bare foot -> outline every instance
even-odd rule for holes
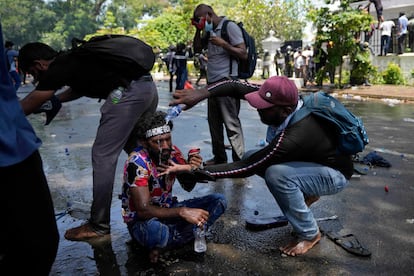
[[[280,247],[279,250],[283,253],[290,256],[295,256],[302,255],[304,254],[320,241],[321,237],[321,235],[319,231],[318,232],[318,233],[313,240],[304,240],[296,239],[292,240],[289,244],[283,247]]]
[[[308,207],[310,207],[314,202],[318,201],[320,197],[318,196],[305,196],[305,202]]]
[[[152,249],[151,251],[150,249],[149,256],[149,261],[152,263],[157,263],[160,255],[160,253],[158,249]]]
[[[64,235],[67,240],[76,241],[84,241],[99,238],[106,236],[106,235],[96,232],[93,228],[88,222],[77,227],[67,230]]]

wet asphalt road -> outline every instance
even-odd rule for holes
[[[92,177],[90,153],[100,116],[99,109],[101,105],[97,100],[85,98],[65,105],[50,126],[43,126],[44,115],[28,116],[44,145],[40,148],[57,214],[63,211],[70,205],[73,209],[72,213],[57,217],[61,237],[58,254],[50,275],[279,275],[414,275],[414,174],[413,170],[414,146],[412,139],[414,132],[414,105],[391,100],[363,101],[356,99],[340,98],[352,111],[363,119],[370,138],[370,143],[361,156],[375,150],[392,164],[391,168],[373,167],[366,170],[367,174],[352,178],[350,185],[338,195],[324,197],[312,206],[316,217],[338,215],[338,220],[319,223],[327,229],[337,230],[342,234],[354,234],[373,254],[368,258],[357,257],[345,251],[324,236],[312,250],[300,257],[281,257],[278,248],[290,240],[290,226],[258,232],[253,232],[245,229],[245,218],[255,215],[281,215],[280,211],[261,178],[254,176],[243,179],[225,179],[205,184],[198,184],[191,193],[184,192],[178,184],[173,190],[180,200],[213,192],[223,192],[228,200],[228,210],[217,222],[213,229],[213,236],[208,245],[207,253],[203,256],[195,255],[190,245],[164,254],[159,265],[155,267],[148,264],[142,252],[129,243],[129,235],[120,215],[120,202],[117,198],[121,188],[122,167],[127,154],[122,153],[119,159],[113,197],[111,222],[112,234],[110,238],[92,243],[66,241],[63,236],[66,229],[79,225],[87,218],[92,196]],[[183,113],[175,121],[173,140],[185,153],[192,147],[200,147],[202,155],[206,160],[212,157],[206,114],[206,101]],[[256,111],[243,102],[241,116],[245,137],[246,149],[254,148],[260,139],[264,138],[266,127],[261,124]],[[167,81],[158,84],[160,99],[159,109],[166,110],[171,96],[167,89]],[[23,97],[29,88],[24,88],[18,96]]]

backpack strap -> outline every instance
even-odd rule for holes
[[[221,32],[221,38],[222,38],[230,44],[230,39],[228,33],[227,26],[230,20],[226,19],[224,19],[224,21],[222,25]],[[230,65],[229,63],[230,70],[230,74],[228,75],[231,75],[233,67],[232,69],[233,58],[234,59],[232,55],[228,55],[230,56]]]
[[[221,37],[225,40],[230,43],[229,34],[228,36],[227,26],[230,20],[226,19],[224,19],[224,21],[222,25],[221,32]]]
[[[307,106],[307,104],[312,96],[313,95],[307,95],[302,98],[303,102],[303,106],[298,110],[294,114],[289,122],[289,125],[292,125],[306,117],[311,113],[311,111]]]

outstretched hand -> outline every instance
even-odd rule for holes
[[[184,172],[189,171],[188,166],[187,164],[183,165],[182,164],[178,164],[171,160],[168,160],[168,164],[160,164],[157,166],[158,176],[169,175],[167,174],[173,173]]]
[[[173,94],[173,98],[174,98],[169,104],[170,106],[175,105],[181,104],[185,104],[185,107],[183,107],[183,110],[187,110],[191,108],[199,102],[207,98],[208,98],[209,94],[208,90],[205,88],[201,88],[203,89],[190,89],[176,90]]]

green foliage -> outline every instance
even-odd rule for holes
[[[385,84],[392,84],[399,85],[403,85],[406,83],[400,68],[397,64],[393,63],[389,63],[386,70],[384,72],[383,70],[382,76]]]
[[[342,73],[342,78],[341,78],[343,83],[349,83],[350,81],[350,71],[348,70],[343,70]]]
[[[3,29],[4,39],[13,41],[16,46],[21,46],[28,41],[37,41],[43,33],[52,29],[51,27],[54,21],[55,13],[54,11],[48,9],[42,0],[0,0],[0,18]]]
[[[359,85],[364,83],[364,81],[369,79],[371,75],[377,69],[371,64],[370,57],[370,51],[368,48],[368,43],[362,43],[351,49],[350,55],[350,60],[352,67],[350,74],[350,80],[351,84],[355,84]]]
[[[360,67],[356,70],[360,70],[359,75],[363,71],[362,75],[366,75],[367,71],[370,67],[363,56],[357,56],[356,52],[359,47],[357,42],[361,31],[369,30],[373,20],[372,16],[359,10],[354,9],[350,7],[348,1],[341,1],[341,4],[338,10],[332,10],[327,7],[323,7],[316,9],[311,9],[308,14],[308,19],[313,22],[317,30],[316,45],[320,45],[324,42],[329,42],[328,53],[328,63],[332,66],[340,66],[342,69],[343,57],[354,53],[353,59],[354,65],[358,60]],[[341,76],[340,74],[339,86],[341,86]]]
[[[292,1],[282,1],[278,0],[274,1],[260,0],[245,0],[243,1],[238,1],[236,5],[228,9],[226,16],[231,19],[237,21],[242,21],[247,31],[255,38],[258,50],[262,51],[261,41],[268,37],[271,30],[275,32],[274,36],[284,41],[289,40],[302,40],[302,30],[305,24],[304,22],[306,9],[303,7],[310,7],[310,1],[306,0]]]
[[[166,48],[170,45],[175,45],[180,42],[186,43],[193,38],[188,35],[187,29],[185,27],[187,20],[179,15],[167,13],[164,13],[158,17],[148,21],[146,23],[140,30],[137,30],[137,33],[149,44],[154,46],[158,46],[162,49]]]
[[[255,37],[259,52],[261,48],[261,41],[268,36],[271,29],[275,32],[275,36],[283,40],[292,40],[301,39],[304,22],[304,15],[310,5],[310,0],[287,1],[277,0],[273,1],[261,0],[230,0],[226,1],[214,0],[201,1],[197,0],[91,0],[76,1],[57,0],[0,0],[0,14],[5,38],[13,41],[17,46],[21,46],[30,41],[43,41],[58,50],[70,47],[72,38],[85,38],[95,35],[106,33],[123,33],[137,36],[151,45],[158,45],[164,49],[171,44],[175,44],[179,42],[190,43],[193,38],[195,29],[190,23],[194,8],[200,3],[205,3],[211,5],[218,15],[224,15],[236,21],[242,21],[249,32]]]
[[[121,26],[128,31],[137,27],[137,19],[142,19],[144,16],[149,17],[156,17],[160,15],[166,7],[167,8],[170,4],[170,2],[166,0],[142,0],[138,1],[134,0],[112,0],[108,7],[108,11],[112,13],[116,19],[116,25]]]
[[[375,68],[375,70],[371,73],[370,80],[371,84],[383,84],[384,82],[381,72],[378,72],[377,68]]]

